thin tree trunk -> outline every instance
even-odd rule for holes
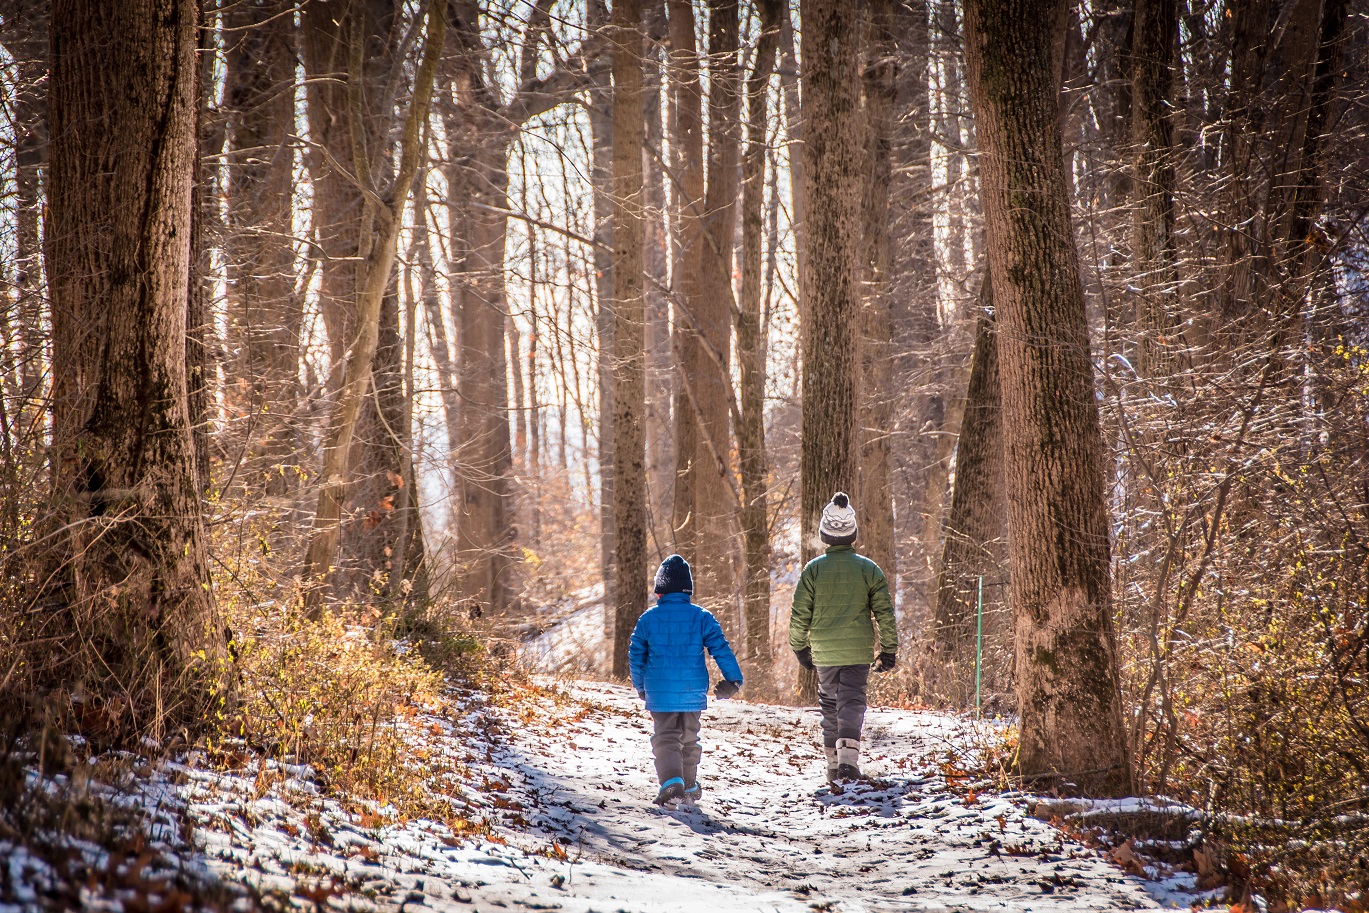
[[[87,0],[58,0],[53,6],[49,111],[52,130],[47,237],[53,324],[54,507],[62,545],[50,578],[55,582],[53,623],[72,639],[63,667],[50,669],[52,687],[85,693],[87,735],[96,741],[132,744],[141,734],[158,738],[182,727],[198,732],[213,716],[210,709],[226,688],[223,631],[212,596],[188,404],[186,368],[186,335],[197,99],[197,6],[192,0],[148,0],[115,5]]]
[[[1107,520],[1103,486],[1103,452],[1078,257],[1074,244],[1060,141],[1053,26],[1059,11],[1007,0],[968,0],[966,5],[967,61],[981,152],[981,178],[998,325],[1011,555],[1011,584],[1016,611],[1017,679],[1020,722],[1019,767],[1032,784],[1047,783],[1100,795],[1126,795],[1132,785],[1113,628]]]
[[[821,551],[818,530],[822,508],[836,490],[853,492],[858,479],[859,353],[861,304],[862,168],[866,160],[863,141],[858,10],[838,0],[804,0],[801,6],[804,98],[803,102],[808,238],[806,269],[801,278],[804,303],[800,489],[801,548],[805,563]],[[800,700],[811,703],[813,680],[811,674],[800,679]]]
[[[647,492],[645,434],[644,239],[642,17],[641,0],[615,0],[611,28],[613,79],[612,131],[613,173],[613,357],[614,557],[615,596],[613,674],[620,679],[628,675],[628,649],[633,629],[645,606],[647,595]]]
[[[747,139],[743,165],[741,216],[742,229],[741,290],[737,320],[737,358],[740,370],[741,425],[736,431],[743,499],[740,517],[744,540],[743,615],[746,635],[744,655],[749,690],[761,698],[773,697],[773,660],[770,637],[770,567],[771,547],[768,523],[769,468],[765,440],[765,392],[766,374],[762,311],[764,206],[768,119],[769,82],[775,67],[782,0],[762,0],[759,6],[761,32],[757,41],[753,66],[747,82]]]

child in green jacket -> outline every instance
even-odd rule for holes
[[[877,624],[879,655],[873,666],[880,673],[895,669],[898,643],[895,616],[885,575],[876,563],[856,553],[852,547],[857,535],[856,515],[847,495],[838,491],[823,511],[819,533],[827,547],[824,554],[807,563],[795,588],[791,611],[790,644],[803,668],[816,669],[829,781],[860,779],[859,758],[868,680],[876,643],[875,628]]]

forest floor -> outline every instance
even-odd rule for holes
[[[944,714],[876,709],[868,714],[866,770],[879,780],[834,791],[824,784],[815,710],[719,701],[705,713],[700,779],[706,789],[696,809],[656,808],[647,715],[630,690],[600,683],[536,687],[514,702],[493,702],[477,690],[456,696],[445,716],[413,720],[414,751],[462,759],[463,781],[446,787],[457,821],[403,820],[387,806],[347,807],[321,794],[312,770],[254,760],[213,771],[202,759],[148,766],[118,796],[149,811],[143,836],[117,850],[64,836],[65,858],[33,852],[0,838],[0,910],[83,908],[113,910],[204,908],[636,911],[721,911],[1006,910],[1030,913],[1187,907],[1205,897],[1191,892],[1193,876],[1135,865],[1129,875],[1103,845],[1087,846],[1031,814],[1037,803],[1027,796],[978,791],[968,771],[1002,736],[992,727]],[[98,874],[72,879],[65,857]]]

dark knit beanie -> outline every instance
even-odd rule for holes
[[[654,590],[657,595],[676,593],[692,594],[693,587],[690,566],[679,554],[673,554],[662,562],[655,577]]]

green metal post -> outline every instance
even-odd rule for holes
[[[983,631],[983,577],[981,574],[978,578],[977,622],[975,668],[975,697],[976,713],[980,716],[981,708],[982,653]]]

